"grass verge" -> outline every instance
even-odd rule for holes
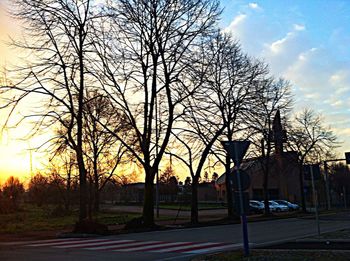
[[[4,214],[0,215],[0,234],[14,234],[38,231],[68,230],[72,229],[78,217],[78,212],[75,210],[68,212],[63,211],[54,206],[37,207],[37,206],[29,204],[24,204],[19,211],[9,214]],[[133,218],[139,216],[139,214],[108,212],[102,212],[92,217],[101,224],[114,225],[124,224]]]
[[[336,261],[349,261],[349,253],[345,253],[340,251],[322,251],[318,250],[302,251],[278,250],[279,251],[259,250],[252,250],[249,257],[244,257],[242,251],[235,251],[231,252],[205,256],[197,257],[191,261]]]

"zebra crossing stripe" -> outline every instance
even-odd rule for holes
[[[39,241],[35,244],[26,245],[33,247],[46,247],[46,246],[63,249],[78,248],[86,250],[103,250],[119,252],[145,251],[149,252],[158,253],[174,252],[186,254],[197,254],[211,252],[241,246],[241,244],[234,244],[219,242],[176,242],[154,241],[121,240],[105,239],[101,238],[89,239],[62,239]]]
[[[210,247],[205,247],[195,248],[188,251],[175,251],[177,252],[181,252],[183,254],[198,254],[210,252],[214,251],[221,250],[229,248],[233,248],[235,247],[242,246],[242,244],[224,244],[226,245]]]
[[[87,241],[74,242],[74,243],[67,245],[62,245],[52,246],[55,248],[77,248],[93,246],[98,245],[105,244],[110,242],[110,240],[106,239],[104,240],[99,240],[87,242]]]
[[[72,240],[66,240],[58,242],[46,242],[42,243],[32,244],[27,245],[27,246],[36,247],[51,246],[70,245],[82,243],[95,242],[107,241],[105,240],[107,239],[92,239],[88,240],[82,239],[84,240],[76,240],[70,241]]]
[[[195,243],[191,242],[163,242],[163,244],[155,244],[148,246],[136,247],[127,249],[119,250],[122,251],[150,251],[155,250],[172,247],[179,246],[183,246],[192,245]]]
[[[142,246],[130,248],[125,249],[115,250],[116,251],[120,251],[124,252],[131,251],[147,251],[159,249],[170,247],[193,244],[193,242],[161,242],[159,243],[146,246]]]
[[[183,252],[183,250],[191,249],[201,247],[205,248],[206,247],[213,246],[217,246],[223,244],[221,243],[213,243],[209,242],[207,243],[196,243],[186,246],[182,246],[172,247],[164,249],[149,251],[152,252],[158,253],[173,252]]]
[[[96,244],[97,246],[84,248],[82,249],[89,250],[107,250],[111,248],[113,248],[117,246],[133,244],[140,243],[144,242],[143,241],[127,240],[114,240],[116,241],[111,241],[106,243]],[[98,246],[99,244],[101,246]]]
[[[65,241],[70,241],[72,242],[77,240],[81,240],[81,238],[60,238],[62,239],[57,239],[39,240],[22,241],[10,242],[4,242],[6,243],[0,242],[0,245],[25,245],[41,243],[53,243]]]
[[[150,245],[153,245],[157,243],[159,243],[162,241],[135,241],[133,242],[121,244],[115,244],[108,246],[104,246],[88,248],[84,248],[84,249],[89,250],[108,250],[112,251],[115,250],[128,248],[135,247]]]

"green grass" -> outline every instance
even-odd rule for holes
[[[18,212],[14,213],[0,215],[0,234],[15,234],[27,232],[61,230],[72,229],[78,218],[78,213],[76,210],[64,215],[63,214],[57,215],[61,210],[55,210],[54,206],[37,207],[37,206],[29,204],[24,204]],[[122,213],[116,213],[102,212],[92,218],[103,224],[110,225],[124,224],[133,218],[139,216],[138,214]]]

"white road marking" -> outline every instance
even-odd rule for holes
[[[115,251],[120,251],[124,252],[131,251],[139,251],[151,249],[156,248],[162,248],[181,245],[190,242],[174,242],[172,243],[162,242],[158,244],[148,245],[150,246],[145,246],[130,248],[118,250]]]
[[[72,241],[68,240],[69,241],[65,240],[60,242],[42,243],[32,244],[26,245],[29,246],[34,247],[51,246],[68,245],[77,243],[81,243],[96,242],[104,241],[107,239],[92,239],[88,240],[84,239],[82,240],[76,240]]]
[[[84,248],[84,249],[89,250],[114,250],[119,248],[134,247],[139,246],[145,244],[152,244],[161,242],[163,241],[150,241],[134,242],[133,240],[133,242],[125,244],[118,245],[118,243],[111,245],[95,247]]]
[[[51,247],[58,248],[79,248],[93,246],[99,245],[103,245],[107,244],[111,242],[110,240],[103,240],[101,241],[96,241],[88,242],[84,241],[79,243],[68,245],[56,245]]]
[[[176,247],[172,247],[164,249],[151,251],[149,252],[161,253],[177,251],[189,249],[197,247],[208,246],[216,246],[221,243],[208,242],[206,243],[195,243],[192,245]]]
[[[219,250],[227,249],[228,248],[240,247],[243,245],[241,244],[229,244],[229,245],[209,247],[207,248],[189,251],[181,252],[184,254],[199,254],[204,253],[211,252]]]

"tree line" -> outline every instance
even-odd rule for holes
[[[289,145],[298,152],[301,166],[305,161],[318,160],[332,151],[337,138],[313,110],[303,110],[294,120],[289,116],[294,104],[289,82],[272,76],[266,63],[248,55],[243,51],[238,41],[220,30],[218,23],[221,12],[219,1],[207,0],[117,0],[109,1],[79,0],[14,0],[12,4],[12,15],[23,23],[26,29],[26,39],[14,39],[12,45],[20,50],[24,58],[20,64],[6,71],[6,83],[1,85],[2,108],[10,109],[9,118],[25,104],[29,107],[20,122],[28,120],[34,124],[30,136],[49,132],[52,138],[39,148],[47,151],[51,160],[59,159],[61,163],[74,162],[78,173],[79,199],[79,222],[88,219],[89,184],[94,184],[95,211],[98,211],[100,190],[124,165],[133,164],[143,171],[145,178],[145,191],[142,217],[145,226],[154,226],[154,185],[157,172],[165,155],[170,155],[185,165],[192,182],[191,223],[198,223],[198,184],[208,160],[224,166],[226,173],[230,173],[231,165],[230,159],[221,146],[220,140],[250,139],[253,144],[251,152],[269,159],[275,148],[270,135],[273,131],[273,120],[278,110],[288,134]],[[227,193],[228,215],[231,219],[234,215],[232,193]],[[268,159],[266,161],[264,190],[268,188]],[[232,191],[231,185],[226,174],[227,191]]]

